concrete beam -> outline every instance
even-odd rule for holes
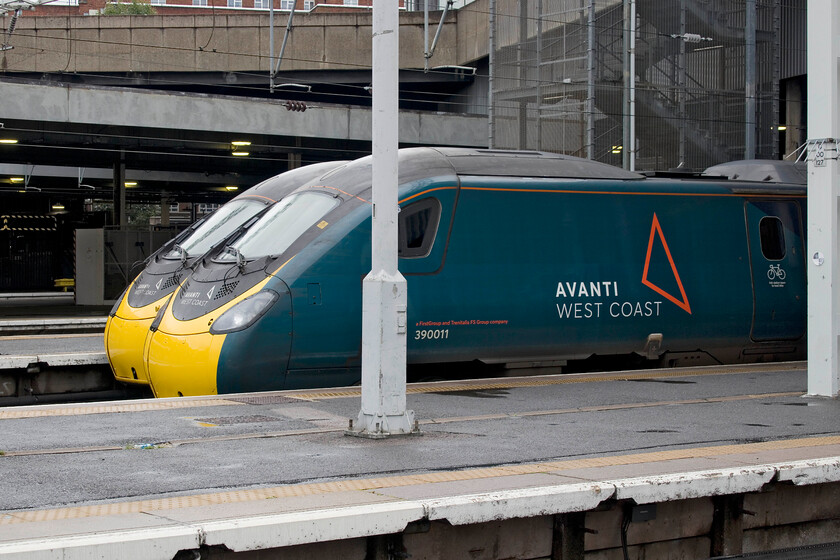
[[[305,112],[289,112],[281,101],[257,98],[243,98],[70,85],[46,85],[38,83],[22,83],[0,82],[0,118],[64,123],[105,125],[289,136],[367,141],[371,140],[372,121],[370,108],[329,105],[312,106]],[[444,145],[481,147],[487,145],[486,117],[414,111],[400,111],[399,143],[419,145]]]
[[[270,31],[268,12],[258,14],[219,14],[213,15],[73,17],[27,17],[18,19],[15,33],[8,38],[14,49],[4,53],[4,70],[12,72],[172,72],[195,71],[240,72],[265,72],[268,80]],[[371,67],[371,11],[358,13],[299,14],[295,19],[293,38],[288,44],[280,70],[321,70]],[[401,68],[424,68],[424,21],[422,12],[402,12],[399,17],[400,37],[399,63]],[[468,42],[459,48],[458,11],[447,18],[432,62],[433,66],[459,64],[460,53],[473,51]],[[284,26],[278,24],[275,28],[275,44],[279,44],[285,31]],[[487,14],[473,11],[472,25]],[[3,30],[9,27],[9,15],[0,19]]]

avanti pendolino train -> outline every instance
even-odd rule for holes
[[[514,370],[525,365],[558,365],[599,356],[639,357],[659,365],[801,359],[805,352],[806,302],[804,235],[804,185],[728,181],[724,178],[649,178],[590,161],[547,153],[417,148],[399,152],[400,201],[399,228],[400,269],[408,283],[408,367],[426,364],[502,364]],[[143,352],[150,382],[157,397],[353,384],[360,378],[362,280],[370,268],[371,160],[368,156],[315,178],[273,206],[253,225],[201,258],[154,320]]]
[[[118,381],[140,385],[148,385],[148,377],[143,356],[143,348],[155,315],[191,269],[192,264],[202,255],[239,229],[245,227],[273,204],[306,182],[344,163],[337,161],[306,166],[280,174],[264,181],[237,196],[209,216],[197,222],[164,245],[147,259],[146,266],[117,301],[109,315],[105,331],[105,347],[113,373]]]

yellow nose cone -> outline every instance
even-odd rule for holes
[[[147,342],[146,364],[153,393],[157,397],[195,396],[217,394],[217,365],[225,335],[213,335],[208,332],[184,335],[173,335],[157,330],[149,338]]]
[[[105,332],[105,347],[112,370],[116,379],[123,382],[148,385],[148,375],[145,366],[143,352],[147,335],[153,318],[131,320],[115,316],[109,318]]]

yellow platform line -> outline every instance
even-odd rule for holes
[[[95,414],[154,411],[172,409],[213,406],[237,405],[242,403],[215,398],[205,398],[203,399],[165,399],[132,403],[116,403],[69,406],[39,408],[35,407],[24,407],[18,408],[12,407],[0,408],[0,420],[62,416],[71,416]]]
[[[752,454],[769,451],[840,445],[840,436],[824,436],[756,443],[713,446],[601,457],[542,462],[530,464],[477,468],[452,471],[282,486],[270,488],[242,490],[155,499],[53,509],[0,512],[0,526],[19,523],[37,522],[153,512],[212,505],[309,496],[352,491],[372,491],[424,484],[475,480],[522,475],[556,473],[571,470],[602,467],[621,466],[686,459],[706,458],[738,454]]]
[[[449,382],[409,384],[406,393],[413,394],[505,389],[586,383],[719,375],[729,375],[783,371],[800,371],[807,368],[804,362],[753,365],[688,368],[581,374],[566,374],[495,379],[467,380]],[[65,406],[35,407],[14,407],[0,408],[0,420],[56,416],[70,416],[92,414],[141,412],[171,409],[217,406],[244,405],[235,399],[243,398],[247,395],[226,395],[216,397],[194,398],[175,398],[135,402]],[[255,394],[261,396],[275,395],[305,401],[361,397],[361,387],[351,388],[284,391]]]

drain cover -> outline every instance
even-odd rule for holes
[[[195,421],[203,424],[222,425],[230,425],[254,423],[276,422],[285,420],[283,418],[261,415],[244,415],[242,416],[233,416],[209,418],[196,418]]]
[[[266,395],[264,396],[247,396],[231,398],[225,398],[225,400],[245,404],[259,405],[266,404],[277,404],[296,403],[305,402],[303,400],[277,395]]]

